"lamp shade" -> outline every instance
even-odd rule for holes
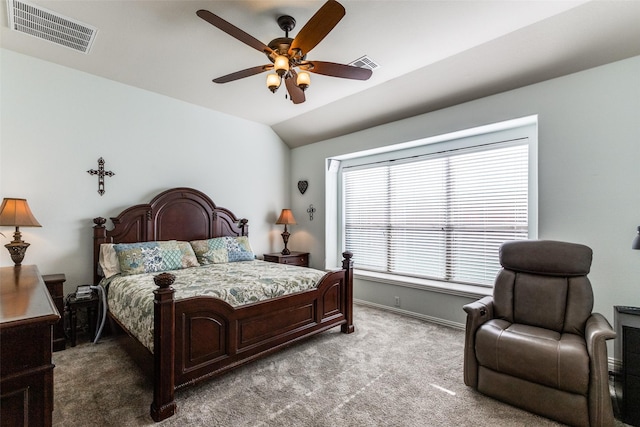
[[[295,225],[296,221],[291,210],[289,209],[283,209],[277,221],[276,220],[276,224]]]
[[[41,227],[41,225],[35,218],[30,209],[26,199],[10,198],[4,198],[1,206],[0,207],[0,226],[33,227]]]
[[[640,225],[637,229],[637,234],[632,243],[632,249],[639,250],[640,250]]]

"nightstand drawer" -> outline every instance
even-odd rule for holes
[[[308,266],[308,256],[309,255],[305,254],[304,255],[300,255],[293,257],[287,257],[282,259],[281,263],[286,264],[301,266]]]
[[[264,254],[264,259],[265,261],[283,264],[300,266],[305,267],[309,267],[309,253],[301,252],[295,252],[293,251],[289,254],[274,253],[268,254]]]

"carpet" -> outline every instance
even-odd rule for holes
[[[54,354],[54,426],[231,426],[235,427],[300,426],[308,427],[349,426],[555,426],[559,424],[486,397],[463,385],[463,366],[464,331],[361,305],[354,305],[355,334],[345,335],[336,328],[207,382],[176,393],[177,414],[161,423],[154,423],[148,412],[153,393],[151,383],[124,349],[121,341],[127,337],[106,337],[96,344],[86,343]]]

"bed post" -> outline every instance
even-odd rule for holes
[[[99,258],[100,246],[103,243],[107,243],[106,229],[105,227],[106,219],[101,217],[97,217],[93,219],[94,224],[94,234],[93,257],[94,257],[93,264],[93,284],[98,284],[100,280],[100,276],[98,273]]]
[[[150,411],[150,415],[156,422],[161,421],[174,415],[176,410],[176,404],[174,399],[175,389],[174,360],[175,350],[175,322],[174,290],[171,286],[175,280],[175,276],[169,273],[162,273],[154,277],[154,282],[159,288],[154,291],[154,350],[153,354],[154,364],[153,382],[154,386],[154,396]]]
[[[248,219],[244,218],[243,218],[239,220],[239,225],[241,229],[241,235],[244,236],[248,236]]]
[[[353,333],[355,329],[353,323],[353,263],[352,259],[353,255],[350,251],[346,251],[342,254],[344,258],[342,263],[342,267],[345,272],[345,283],[346,287],[345,296],[345,313],[346,323],[341,326],[341,331],[348,334]]]

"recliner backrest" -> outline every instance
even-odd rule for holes
[[[587,277],[591,265],[592,251],[588,246],[564,242],[523,240],[507,242],[500,247],[500,262],[503,268],[497,276],[494,287],[494,316],[515,323],[521,323],[553,330],[584,335],[585,323],[593,308],[593,295],[591,285]]]

